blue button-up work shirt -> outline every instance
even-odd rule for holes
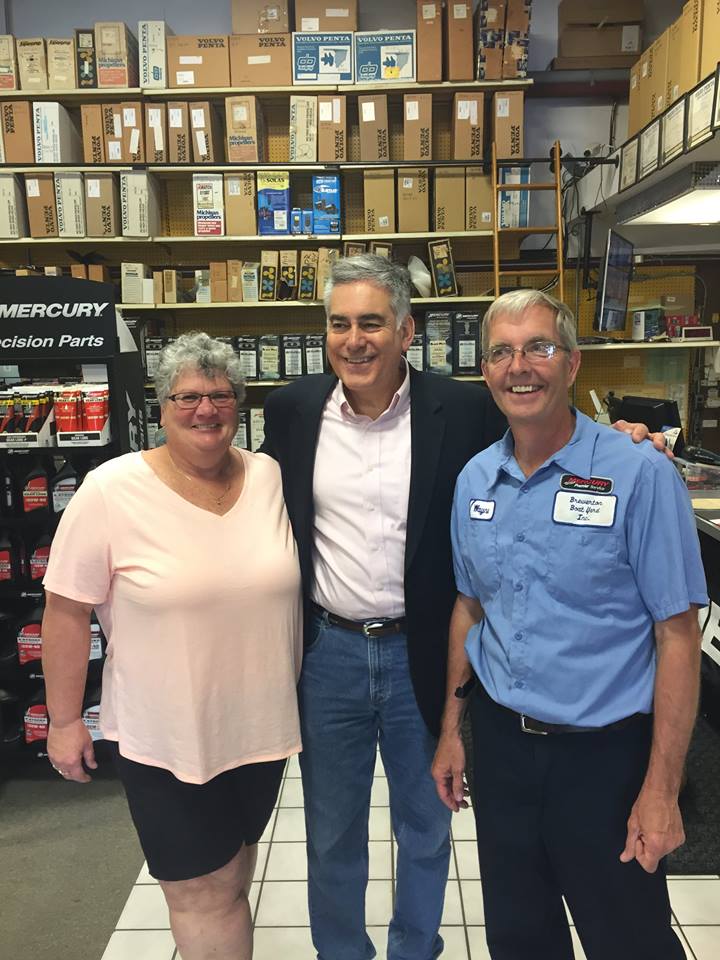
[[[674,466],[648,444],[635,445],[629,438],[578,413],[573,438],[527,479],[515,460],[511,431],[504,438],[469,461],[457,480],[452,517],[452,538],[456,581],[460,592],[481,602],[485,618],[469,630],[465,647],[476,673],[492,698],[509,708],[547,722],[600,727],[638,712],[651,712],[655,671],[654,624],[708,601],[696,529],[688,494]]]

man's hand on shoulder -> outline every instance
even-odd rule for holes
[[[669,459],[674,459],[674,455],[670,449],[666,446],[666,438],[662,432],[651,433],[646,425],[642,423],[630,423],[624,420],[618,420],[611,426],[620,432],[629,434],[634,443],[640,443],[648,439],[658,451],[664,452]]]
[[[647,873],[654,873],[661,858],[665,856],[683,844],[685,837],[682,820],[676,796],[663,792],[655,792],[643,786],[632,809],[628,822],[626,845],[619,859],[625,864],[635,858]]]
[[[465,785],[464,777],[465,763],[465,750],[461,735],[457,732],[441,732],[431,770],[438,794],[443,803],[453,812],[457,812],[462,808],[468,808],[468,803],[464,798],[468,791]]]

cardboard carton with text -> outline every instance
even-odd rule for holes
[[[167,108],[167,103],[154,102],[145,104],[145,145],[147,162],[153,164],[168,162]]]
[[[48,90],[73,90],[77,88],[76,51],[74,38],[52,38],[46,40],[48,80]]]
[[[137,87],[139,79],[137,39],[124,22],[111,22],[95,22],[95,50],[97,66],[98,87],[104,88],[121,87]]]
[[[16,49],[18,69],[21,89],[30,92],[44,91],[48,89],[47,60],[45,38],[20,38],[16,40]]]
[[[4,144],[5,163],[18,165],[31,164],[35,162],[32,106],[30,101],[5,101],[0,104],[0,135]]]
[[[30,175],[25,174],[25,190],[30,233],[31,238],[39,238],[58,237],[57,213],[54,180],[52,172],[38,171]]]
[[[432,160],[432,94],[413,94],[404,94],[403,103],[403,159],[407,161],[425,161]]]
[[[424,0],[417,0],[416,31],[416,72],[418,82],[438,82],[442,80],[443,43],[442,16],[442,2],[438,0],[429,3]]]
[[[263,162],[265,158],[265,142],[263,113],[259,101],[252,94],[247,96],[227,97],[225,101],[226,129],[226,143],[227,161],[232,162]]]
[[[318,162],[345,162],[347,157],[347,136],[346,97],[342,95],[332,95],[318,96]]]
[[[100,164],[106,162],[104,134],[103,129],[102,108],[101,104],[82,104],[81,109],[81,119],[83,146],[83,158],[85,164]]]
[[[445,79],[449,81],[465,81],[474,79],[474,46],[472,8],[472,2],[457,2],[453,0],[445,5]]]
[[[171,164],[192,163],[192,150],[190,140],[189,115],[188,103],[183,101],[170,101],[167,106],[168,150],[168,159]]]
[[[465,172],[463,167],[436,167],[434,173],[434,206],[433,229],[437,232],[461,232],[465,230]]]
[[[398,228],[400,233],[426,233],[430,230],[429,217],[429,181],[427,168],[408,168],[402,167],[397,174],[397,198]]]
[[[453,160],[476,160],[481,161],[483,157],[483,132],[484,98],[483,93],[456,93],[454,97],[452,118],[453,130]]]
[[[196,87],[207,88],[230,87],[230,75],[229,38],[225,35],[193,36],[167,36],[166,43],[168,66],[168,88]]]
[[[230,72],[230,83],[233,87],[288,86],[292,84],[292,43],[290,33],[240,36],[231,36],[229,40]]]
[[[524,149],[524,95],[522,91],[503,91],[494,94],[492,113],[493,126],[492,130],[498,158],[503,159],[519,159],[523,157]]]
[[[108,237],[121,236],[121,215],[119,189],[117,175],[110,172],[100,171],[85,174],[85,208],[87,237]]]
[[[253,172],[238,172],[224,174],[224,192],[226,231],[227,236],[257,236],[256,189],[256,180]]]
[[[395,171],[391,169],[378,168],[364,170],[364,189],[365,233],[395,233]]]
[[[359,127],[360,131],[360,161],[381,161],[390,159],[387,96],[383,94],[379,95],[358,96]]]

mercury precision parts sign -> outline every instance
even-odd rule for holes
[[[63,277],[0,278],[0,355],[5,363],[16,359],[89,357],[108,358],[116,353],[116,326],[114,292],[110,284]]]

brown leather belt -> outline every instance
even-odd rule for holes
[[[313,601],[311,605],[313,612],[320,616],[326,616],[329,624],[353,632],[360,633],[368,637],[381,637],[392,634],[406,633],[406,618],[386,618],[380,617],[357,621],[346,619],[326,610]]]

